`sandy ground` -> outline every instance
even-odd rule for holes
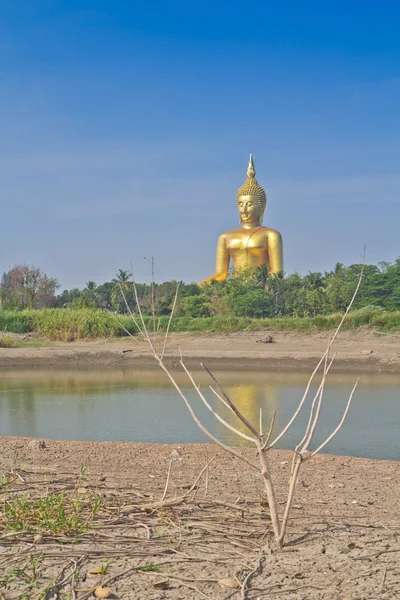
[[[267,369],[309,369],[314,366],[324,352],[330,333],[305,334],[276,332],[271,330],[257,333],[244,332],[229,334],[196,334],[190,333],[170,334],[166,356],[170,364],[177,363],[181,351],[186,362],[191,366],[197,365],[201,360],[205,360],[215,368],[249,367]],[[154,364],[154,360],[150,354],[146,343],[128,338],[120,338],[116,340],[101,340],[85,342],[59,343],[49,347],[40,347],[0,349],[0,367],[47,366],[113,366],[119,363],[148,366]],[[400,364],[400,335],[379,335],[370,329],[361,329],[354,332],[344,332],[340,334],[334,348],[338,353],[333,369],[343,371],[377,371],[398,372]],[[277,343],[262,343],[268,334],[275,339]],[[132,350],[123,355],[123,350]],[[162,347],[161,337],[158,348]]]
[[[93,598],[93,590],[101,583],[110,589],[110,597],[127,600],[186,599],[232,600],[265,598],[367,600],[400,598],[400,517],[399,510],[400,484],[400,463],[324,455],[304,464],[291,515],[286,548],[277,552],[273,541],[268,508],[256,470],[211,445],[176,446],[110,442],[38,441],[15,437],[0,439],[0,476],[8,476],[8,489],[2,488],[1,510],[17,496],[35,496],[63,490],[66,494],[101,495],[101,506],[93,527],[85,533],[68,537],[46,533],[40,544],[34,542],[34,531],[11,532],[4,529],[4,515],[0,515],[0,598],[82,600]],[[283,451],[271,451],[272,475],[277,483],[279,505],[282,512],[290,463],[290,453]],[[182,499],[207,463],[217,453],[215,458],[188,496]],[[34,578],[26,565],[30,555],[39,561]],[[171,473],[163,507],[150,505],[163,497],[169,466]],[[254,450],[240,449],[251,461],[257,461]],[[82,462],[88,468],[79,482],[78,475]],[[90,569],[103,567],[104,574],[90,574]],[[233,587],[225,587],[220,580],[228,580]]]

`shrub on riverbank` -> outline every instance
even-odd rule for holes
[[[4,334],[0,333],[0,348],[11,348],[15,346],[15,342],[12,336],[8,334]]]
[[[137,333],[136,326],[130,317],[125,315],[115,315],[101,310],[79,309],[44,309],[28,311],[0,311],[0,330],[17,333],[34,332],[50,340],[65,341],[120,336]],[[265,329],[309,332],[321,330],[335,330],[342,316],[339,312],[334,315],[310,317],[286,317],[271,319],[254,319],[233,316],[196,318],[186,317],[176,317],[172,319],[170,332],[196,332],[227,333],[241,331],[255,331]],[[344,323],[343,329],[355,329],[362,326],[375,327],[382,331],[391,332],[400,331],[400,311],[390,312],[372,308],[365,308],[350,312]],[[156,320],[156,329],[165,332],[168,324],[168,316]],[[145,317],[149,330],[153,329],[152,317]]]
[[[127,335],[124,328],[132,334],[136,334],[136,327],[130,318],[126,316],[118,316],[118,322],[112,314],[100,310],[78,309],[74,310],[52,309],[43,309],[45,310],[13,312],[5,311],[0,312],[0,329],[18,333],[34,332],[50,340],[69,342],[78,339],[86,339]]]
[[[34,316],[36,311],[0,311],[0,330],[16,333],[26,333],[30,332],[34,330]]]
[[[35,330],[41,335],[51,340],[68,341],[79,339],[86,339],[104,337],[120,336],[125,334],[123,327],[133,334],[136,334],[136,328],[130,318],[125,316],[117,319],[123,326],[119,324],[112,314],[98,310],[80,309],[74,310],[52,309],[37,311],[34,317]]]

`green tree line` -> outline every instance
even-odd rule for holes
[[[283,273],[271,275],[265,265],[242,273],[223,282],[215,282],[201,287],[194,283],[179,282],[179,294],[175,315],[193,317],[229,316],[255,318],[300,317],[312,317],[344,312],[354,292],[363,265],[357,264],[346,266],[338,262],[333,270],[323,273],[313,272],[303,275],[296,273],[287,275]],[[4,310],[49,307],[68,309],[86,308],[103,309],[127,315],[128,307],[135,308],[135,303],[130,271],[120,269],[115,278],[98,286],[90,280],[83,289],[75,288],[56,294],[58,286],[57,279],[49,277],[36,267],[18,266],[3,274],[0,286],[1,305]],[[400,310],[400,257],[392,264],[383,261],[377,265],[365,265],[363,280],[353,309],[370,307],[391,311]],[[150,284],[136,283],[137,291],[144,314],[152,315],[152,298],[156,316],[168,315],[172,307],[178,281]]]

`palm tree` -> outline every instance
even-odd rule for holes
[[[125,270],[119,269],[118,273],[116,277],[112,279],[112,283],[114,284],[113,290],[116,289],[121,289],[125,292],[128,288],[128,285],[131,274],[128,270]]]
[[[281,306],[286,285],[285,279],[285,275],[284,271],[280,271],[270,275],[267,279],[267,288],[269,293],[274,301],[274,308],[275,316],[278,316],[280,313],[282,306]]]
[[[316,290],[318,293],[325,290],[325,281],[321,273],[317,272],[309,272],[309,274],[303,279],[305,279],[306,287],[310,290]]]
[[[112,279],[111,283],[114,284],[112,289],[111,296],[111,301],[113,306],[116,307],[119,312],[124,313],[127,311],[125,302],[126,302],[129,289],[129,280],[132,275],[128,270],[119,269],[116,278]]]
[[[305,283],[305,287],[309,292],[308,296],[314,300],[311,301],[313,313],[313,317],[317,314],[322,313],[324,307],[326,291],[326,281],[320,272],[310,272],[304,279]],[[315,292],[314,294],[311,292]]]
[[[267,283],[269,275],[269,266],[265,263],[255,268],[253,276],[257,283],[258,284],[264,289],[266,288]]]

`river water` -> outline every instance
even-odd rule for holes
[[[42,438],[85,440],[107,440],[168,443],[204,442],[208,440],[192,420],[183,402],[161,371],[124,369],[96,370],[23,370],[13,369],[0,371],[0,435],[15,435]],[[400,374],[363,374],[343,428],[323,451],[335,454],[400,460]],[[278,432],[286,424],[303,393],[307,379],[307,374],[294,372],[255,372],[234,370],[215,373],[229,395],[246,417],[258,424],[261,406],[266,430],[274,409],[277,414],[274,432]],[[356,375],[332,373],[329,377],[319,424],[312,448],[321,442],[338,424]],[[204,425],[222,441],[230,445],[239,445],[244,442],[219,423],[197,398],[185,375],[177,371],[177,379]],[[203,372],[194,372],[195,380],[200,383],[213,407],[218,407],[220,414],[233,425],[237,425],[236,417],[208,390],[209,377]],[[296,423],[277,447],[292,449],[302,436],[309,412],[303,409]]]

